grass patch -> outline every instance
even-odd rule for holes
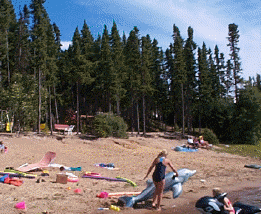
[[[257,144],[259,145],[247,145],[243,144],[237,145],[229,145],[229,147],[227,147],[224,145],[217,145],[220,149],[219,148],[218,152],[222,152],[239,155],[241,156],[248,157],[256,158],[261,159],[261,143]]]

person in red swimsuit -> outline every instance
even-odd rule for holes
[[[152,177],[153,179],[154,184],[156,188],[153,197],[152,207],[154,207],[159,211],[161,210],[160,205],[162,199],[164,187],[165,185],[165,175],[166,167],[168,166],[172,169],[175,174],[176,172],[176,177],[178,177],[178,173],[176,169],[173,166],[170,160],[166,158],[167,154],[167,150],[163,149],[154,160],[152,164],[149,168],[147,173],[144,179],[146,179],[154,167],[155,167],[155,169]],[[157,201],[157,207],[156,204],[156,199]]]
[[[223,205],[224,203],[224,210],[225,210],[227,214],[235,214],[235,210],[234,210],[233,206],[230,201],[227,197],[223,197],[222,200]],[[217,197],[222,194],[222,192],[220,188],[215,188],[211,191],[213,191],[213,196],[216,197]]]

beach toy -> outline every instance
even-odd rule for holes
[[[97,179],[111,181],[126,182],[128,182],[126,180],[118,178],[103,177],[101,176],[93,176],[83,175],[82,178],[86,178]]]
[[[97,194],[97,197],[102,198],[107,198],[108,197],[108,193],[106,192],[102,192],[99,194]]]
[[[70,182],[78,182],[79,181],[78,177],[68,177],[67,181]]]
[[[123,177],[117,176],[116,178],[125,180],[126,182],[131,184],[133,187],[137,187],[136,183],[128,179]]]
[[[120,211],[120,208],[116,206],[112,205],[110,207],[111,210]]]
[[[49,171],[48,170],[44,170],[41,174],[41,176],[49,176]]]
[[[98,210],[109,210],[109,208],[98,208]]]
[[[25,202],[23,201],[18,203],[15,205],[15,208],[20,209],[26,209],[27,208]]]
[[[99,173],[90,172],[86,171],[85,174],[85,175],[92,176],[101,176],[101,174]]]
[[[81,189],[78,189],[78,188],[73,191],[76,193],[81,193]]]
[[[68,170],[73,171],[81,171],[82,169],[82,167],[70,167],[70,169]]]
[[[128,196],[135,196],[140,194],[142,192],[118,192],[114,193],[108,193],[108,197],[113,197]]]

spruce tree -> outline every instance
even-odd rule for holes
[[[116,111],[117,115],[120,115],[120,103],[121,99],[125,96],[126,90],[124,87],[124,83],[126,79],[126,71],[124,66],[124,62],[123,47],[119,33],[115,22],[113,22],[113,25],[111,30],[110,41],[111,50],[112,64],[113,64],[112,69],[112,82],[110,88],[110,89],[112,93],[112,98],[115,100],[116,104]]]
[[[15,35],[16,23],[16,19],[14,9],[11,0],[0,0],[0,54],[0,72],[1,78],[4,85],[4,86],[8,86],[10,84],[11,80],[11,71],[13,71],[15,64],[14,65],[15,54],[14,56],[15,50],[15,42],[16,38]]]
[[[184,42],[182,38],[181,37],[180,32],[177,26],[174,25],[173,28],[173,37],[174,43],[173,47],[174,59],[174,78],[173,80],[176,85],[177,90],[180,91],[181,97],[182,120],[182,134],[184,137],[185,127],[185,119],[184,110],[185,112],[184,105],[184,86],[187,82],[187,76],[185,64],[185,60],[184,53],[183,44]]]
[[[230,54],[229,54],[231,58],[230,59],[233,66],[233,75],[234,85],[235,95],[234,95],[236,104],[238,101],[238,82],[239,84],[242,80],[240,76],[241,69],[241,65],[240,61],[239,52],[240,48],[238,47],[239,39],[240,35],[239,34],[238,25],[234,24],[229,24],[228,29],[228,39],[229,43],[226,45],[230,47]]]
[[[147,95],[151,94],[153,90],[152,85],[152,63],[153,65],[152,56],[152,46],[150,38],[148,34],[145,38],[144,35],[141,39],[141,79],[142,77],[141,84],[141,90],[140,88],[142,99],[143,119],[143,134],[145,137],[146,133],[146,97],[148,97]]]
[[[193,119],[192,114],[193,110],[197,108],[195,105],[195,101],[196,93],[195,95],[197,85],[196,74],[196,65],[195,54],[194,52],[197,46],[195,42],[193,40],[193,29],[190,27],[188,27],[188,37],[185,43],[184,49],[185,63],[186,67],[187,81],[185,85],[186,97],[185,97],[187,120],[188,132],[191,133],[192,125],[192,121]]]
[[[124,55],[126,60],[125,62],[127,75],[126,86],[127,89],[130,97],[131,113],[131,129],[133,134],[134,128],[134,105],[136,101],[136,106],[138,105],[139,95],[138,91],[141,84],[141,77],[140,68],[141,64],[140,53],[140,48],[139,31],[137,27],[133,27],[135,28],[130,32],[126,45],[124,49]]]
[[[40,132],[40,125],[42,118],[41,114],[42,108],[42,90],[43,84],[44,76],[46,73],[47,48],[47,36],[46,32],[48,31],[47,28],[49,21],[48,15],[43,5],[45,2],[45,0],[37,1],[39,0],[32,0],[31,4],[30,5],[31,12],[33,16],[33,26],[31,34],[32,40],[32,46],[33,64],[35,71],[35,78],[37,73],[38,74],[37,79],[38,77],[38,132]]]
[[[112,65],[111,52],[109,40],[110,40],[107,28],[105,24],[101,40],[100,59],[98,62],[98,71],[97,84],[98,90],[101,90],[102,94],[102,100],[100,104],[103,111],[108,112],[112,112],[112,99],[111,101],[112,95],[111,87],[112,81]]]
[[[209,69],[208,64],[207,55],[207,51],[205,43],[203,41],[202,49],[198,47],[198,65],[199,85],[199,102],[200,102],[198,110],[199,110],[199,123],[200,133],[201,131],[201,120],[204,119],[205,123],[207,123],[207,119],[210,115],[209,106],[210,108],[210,103],[212,103],[212,83]]]
[[[71,54],[72,52],[71,60],[72,64],[70,72],[70,76],[72,81],[72,83],[76,83],[76,96],[77,116],[77,134],[79,133],[80,125],[80,108],[79,97],[81,86],[81,84],[85,84],[88,85],[92,83],[93,79],[91,76],[92,69],[92,65],[91,61],[87,60],[81,51],[80,44],[81,38],[79,33],[78,26],[74,32],[72,44],[72,49]]]

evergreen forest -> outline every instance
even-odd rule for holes
[[[86,117],[95,115],[100,112],[109,112],[122,117],[127,124],[129,131],[145,134],[152,129],[152,121],[158,121],[158,124],[167,124],[174,127],[180,127],[183,133],[192,134],[195,128],[199,129],[206,128],[212,130],[221,142],[237,144],[257,144],[261,136],[261,84],[260,75],[244,80],[241,76],[240,47],[238,47],[240,36],[238,26],[234,23],[228,25],[227,45],[230,51],[229,58],[225,59],[224,55],[216,44],[213,50],[205,44],[196,44],[193,40],[193,26],[187,28],[187,38],[182,38],[178,26],[173,25],[173,41],[165,51],[160,47],[156,38],[152,38],[148,35],[140,35],[137,25],[127,34],[120,35],[115,21],[109,30],[105,24],[102,33],[94,38],[87,23],[84,19],[81,28],[76,27],[72,39],[72,43],[66,51],[61,49],[61,34],[58,25],[52,23],[44,6],[45,0],[31,0],[30,5],[25,5],[17,17],[11,0],[0,0],[0,101],[1,117],[5,114],[14,121],[14,127],[24,130],[32,130],[40,132],[40,124],[45,123],[52,132],[54,124],[75,124],[77,133],[83,131],[83,126],[80,119],[82,115]]]

